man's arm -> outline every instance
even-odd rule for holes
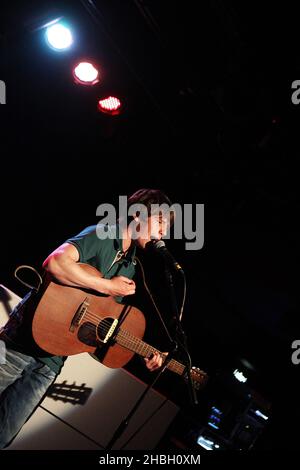
[[[49,255],[43,264],[43,268],[50,273],[60,282],[67,285],[91,289],[106,294],[114,296],[123,296],[135,294],[135,285],[134,281],[124,276],[118,276],[111,279],[105,279],[95,273],[95,274],[86,272],[78,263],[79,259],[79,253],[76,247],[69,243],[64,243]]]

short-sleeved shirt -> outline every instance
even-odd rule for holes
[[[132,279],[135,272],[135,246],[133,245],[130,247],[125,256],[123,252],[119,226],[110,226],[97,224],[99,226],[92,226],[88,227],[74,237],[68,239],[66,242],[74,245],[77,249],[79,253],[79,262],[89,264],[93,266],[101,272],[104,278],[110,279],[117,275],[122,275]]]
[[[77,235],[66,240],[66,242],[75,246],[79,254],[79,258],[78,262],[88,264],[100,271],[104,278],[109,279],[118,275],[122,275],[131,279],[134,275],[135,271],[135,247],[133,244],[126,253],[123,252],[122,243],[119,226],[111,226],[98,224],[86,228]],[[18,305],[12,313],[2,332],[3,338],[11,343],[11,346],[25,353],[32,355],[30,344],[32,341],[31,324],[26,323],[26,305],[33,301],[34,294],[30,293]],[[66,357],[58,356],[53,356],[49,355],[38,355],[38,359],[47,365],[58,374]],[[121,302],[123,297],[115,297],[116,301]]]

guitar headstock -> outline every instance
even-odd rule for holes
[[[194,384],[194,387],[198,390],[203,389],[207,382],[208,382],[208,378],[209,378],[206,372],[205,372],[199,368],[196,367],[192,367],[191,371],[191,377]]]

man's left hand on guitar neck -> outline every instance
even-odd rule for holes
[[[161,367],[163,362],[163,358],[161,354],[157,352],[155,352],[148,358],[144,358],[144,359],[146,366],[151,372],[156,370],[160,368]]]

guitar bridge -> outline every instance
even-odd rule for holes
[[[103,343],[107,343],[113,334],[118,324],[118,319],[114,319],[108,331],[103,339],[101,339],[99,340]]]
[[[71,323],[71,325],[69,329],[69,331],[74,332],[76,328],[78,328],[89,306],[88,298],[87,296],[81,305],[80,305],[75,314]]]

